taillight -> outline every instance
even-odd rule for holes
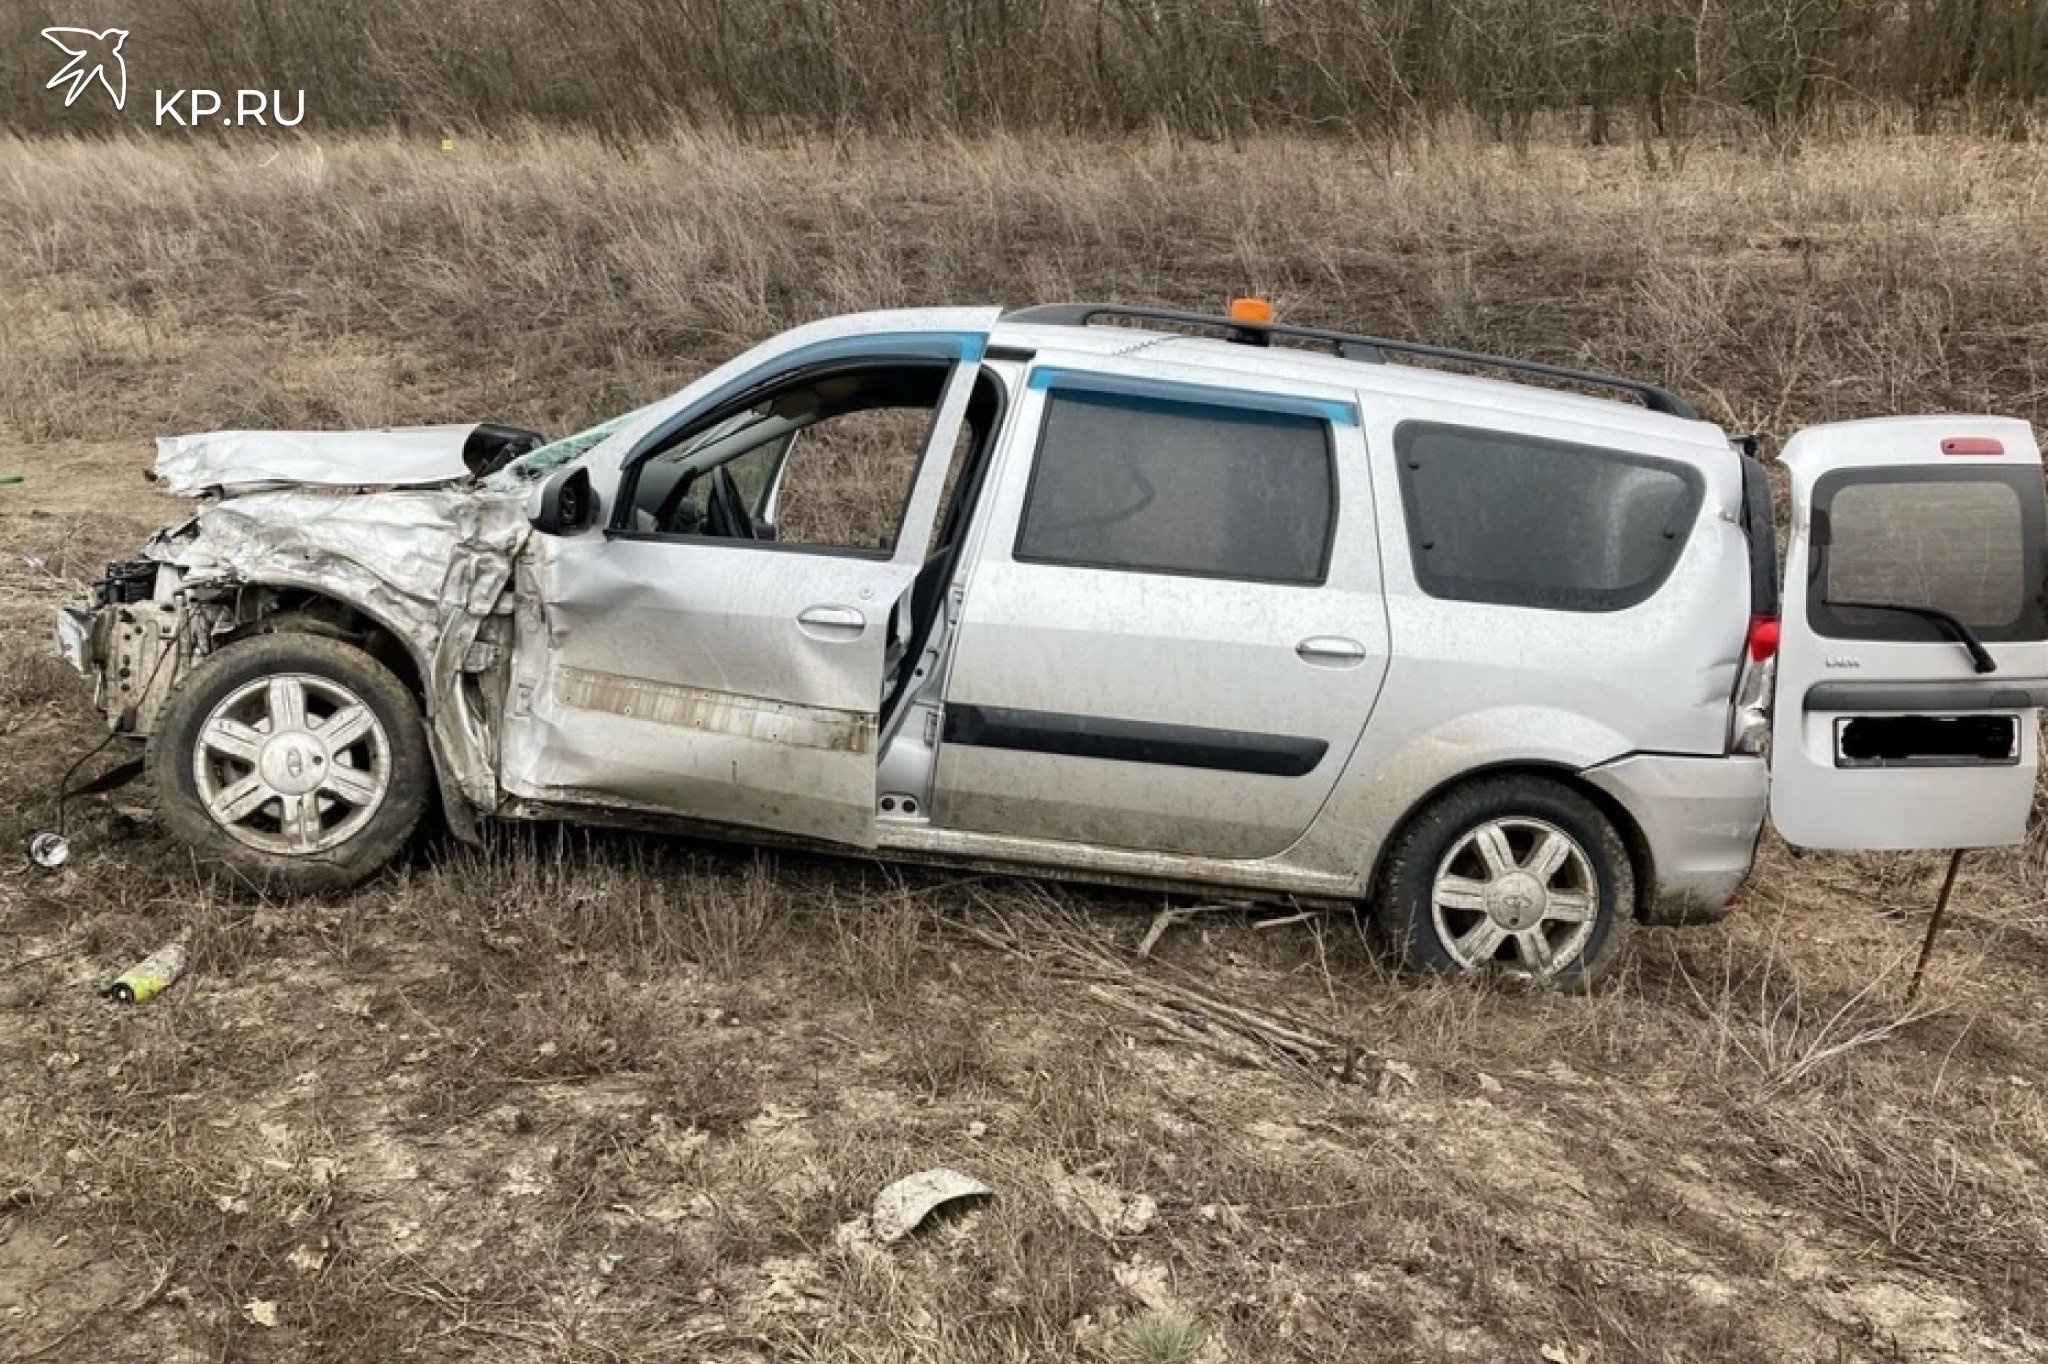
[[[1948,456],[1969,456],[1992,457],[2002,456],[2004,452],[2003,442],[1996,438],[1984,437],[1952,437],[1941,441],[1941,452]]]
[[[1731,754],[1762,756],[1770,729],[1770,712],[1775,676],[1775,659],[1780,643],[1780,621],[1776,615],[1758,614],[1751,617],[1745,647],[1744,661],[1739,670],[1731,706],[1728,750]]]
[[[1780,622],[1776,616],[1758,615],[1751,618],[1747,640],[1747,656],[1750,662],[1760,664],[1773,659],[1778,652],[1780,641]]]

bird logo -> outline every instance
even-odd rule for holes
[[[96,78],[112,97],[116,110],[122,109],[125,102],[126,80],[125,61],[119,50],[129,33],[125,30],[111,29],[100,31],[69,27],[52,27],[41,30],[41,35],[72,58],[45,84],[47,90],[69,81],[64,103],[67,108],[77,101],[88,85]]]

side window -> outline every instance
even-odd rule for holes
[[[632,491],[630,527],[642,533],[760,541],[871,553],[892,551],[951,365],[945,361],[874,364],[803,376],[749,395],[691,428],[638,466]]]
[[[1393,437],[1416,581],[1431,597],[1561,610],[1612,611],[1638,604],[1655,592],[1679,560],[1703,499],[1703,480],[1695,469],[1619,451],[1511,433],[1431,423],[1403,422]]]
[[[795,440],[794,432],[786,439],[765,441],[747,452],[733,458],[723,466],[729,472],[744,505],[758,519],[773,520],[767,516],[778,476],[784,467],[787,456]]]
[[[1329,425],[1319,418],[1182,401],[1054,389],[1048,392],[1035,463],[1013,554],[1021,561],[1286,583],[1318,583],[1325,577],[1336,495]]]
[[[1987,640],[2034,640],[2048,637],[2048,618],[2044,618],[2043,489],[2039,471],[1899,469],[1838,471],[1821,479],[1814,490],[1815,550],[1810,566],[1809,623],[1818,634],[1839,638],[1947,640],[1936,623],[1898,611],[1856,610],[1853,602],[1932,607],[1953,614]]]
[[[932,422],[938,389],[934,384],[930,405],[915,407],[869,407],[826,418],[804,428],[792,443],[774,498],[773,522],[779,542],[892,551],[914,475]]]

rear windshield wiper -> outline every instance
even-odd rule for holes
[[[1970,655],[1976,672],[1982,674],[1995,672],[1998,666],[1981,640],[1967,624],[1954,614],[1940,608],[1925,605],[1878,601],[1846,601],[1827,599],[1824,604],[1830,607],[1860,610],[1887,611],[1915,616],[1929,621],[1942,628],[1960,643]]]

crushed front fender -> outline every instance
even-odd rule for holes
[[[178,614],[180,651],[173,674],[189,667],[225,635],[246,627],[281,594],[301,593],[338,602],[388,632],[407,650],[420,679],[431,746],[443,777],[482,810],[496,807],[495,737],[488,719],[466,702],[462,681],[485,621],[502,608],[517,556],[530,531],[523,494],[450,488],[352,494],[301,488],[252,494],[212,503],[191,521],[157,535],[147,553],[171,570],[157,595]],[[140,717],[136,732],[149,733],[154,713]]]

